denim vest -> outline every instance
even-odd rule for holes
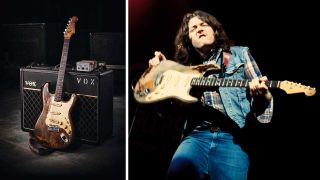
[[[233,87],[219,87],[220,96],[225,109],[227,115],[234,121],[238,124],[241,129],[245,125],[245,121],[246,117],[250,111],[250,102],[247,96],[247,88],[239,87],[241,88]],[[245,79],[244,64],[248,59],[244,56],[245,51],[249,51],[247,47],[232,46],[230,50],[231,52],[230,58],[228,63],[223,74],[224,78],[241,79]],[[223,54],[220,49],[217,56],[217,63],[221,65],[221,57]],[[219,74],[214,74],[217,78]]]

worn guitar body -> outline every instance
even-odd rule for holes
[[[171,98],[179,99],[184,102],[189,103],[198,102],[197,98],[189,95],[191,88],[190,82],[192,78],[197,77],[201,77],[204,72],[211,70],[215,71],[220,70],[220,66],[216,64],[211,64],[192,66],[185,66],[171,60],[162,60],[159,65],[150,67],[145,71],[136,84],[134,91],[134,96],[137,101],[143,103],[152,103],[166,99]]]
[[[70,113],[74,106],[76,99],[76,95],[72,94],[71,98],[67,101],[56,102],[53,94],[49,93],[48,84],[47,82],[42,89],[43,107],[42,111],[36,123],[34,133],[35,138],[44,146],[49,148],[56,149],[64,149],[70,145],[73,141],[74,135],[74,130],[72,122]]]

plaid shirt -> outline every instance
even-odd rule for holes
[[[223,104],[218,90],[214,90],[216,91],[207,91],[203,93],[203,95],[202,99],[203,105],[210,106],[226,115],[227,115],[225,108]],[[262,75],[254,59],[249,52],[250,51],[245,51],[243,55],[245,56],[246,62],[244,65],[244,69],[245,75],[248,79],[253,79],[259,77],[263,76]],[[271,120],[273,113],[273,99],[272,99],[267,108],[263,111],[262,112],[264,113],[260,114],[254,113],[254,114],[257,118],[258,121],[262,123],[269,123]],[[203,62],[206,64],[210,62],[211,61],[217,61],[213,58],[212,58],[208,60],[210,61]],[[251,106],[252,104],[253,100],[252,102],[251,100]]]

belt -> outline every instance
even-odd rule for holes
[[[211,122],[207,121],[203,121],[201,124],[201,125],[196,126],[196,128],[194,129],[201,130],[208,130],[209,128],[210,132],[216,132],[220,130],[220,127],[219,126],[214,124]]]
[[[220,130],[220,127],[218,126],[211,126],[210,128],[210,132],[216,132]]]

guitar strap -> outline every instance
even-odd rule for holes
[[[30,132],[29,135],[29,146],[30,150],[34,153],[42,156],[43,155],[47,155],[53,152],[54,150],[50,148],[45,147],[38,142],[34,136],[32,132]]]
[[[226,52],[223,52],[223,55],[221,56],[222,60],[220,61],[221,63],[220,68],[221,66],[221,71],[219,75],[219,78],[223,78],[224,77],[225,69],[229,62],[230,57],[230,53]]]

